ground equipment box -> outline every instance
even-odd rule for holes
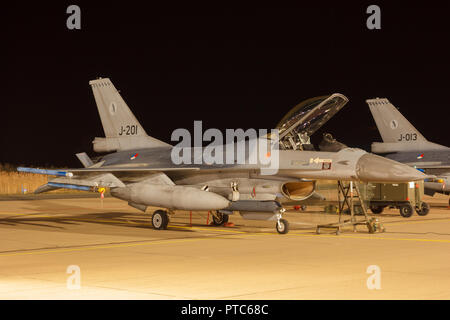
[[[369,183],[367,186],[367,200],[370,208],[373,213],[378,214],[382,212],[387,207],[398,208],[402,217],[409,217],[413,214],[414,210],[421,216],[427,215],[429,211],[429,205],[422,200],[424,193],[424,185],[422,180],[417,182],[399,183]]]

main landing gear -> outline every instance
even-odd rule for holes
[[[167,212],[163,210],[157,210],[153,213],[152,218],[152,224],[155,229],[160,230],[166,230],[169,222],[169,217]]]
[[[218,211],[214,211],[213,213],[212,211],[213,224],[217,226],[219,226],[223,225],[228,222],[229,218],[229,215],[227,214],[222,213]]]
[[[166,230],[169,222],[169,215],[167,211],[163,210],[156,210],[152,215],[151,221],[154,229],[159,230]],[[289,232],[289,222],[285,219],[282,218],[282,214],[285,212],[285,208],[280,208],[276,214],[276,229],[279,234],[285,234]],[[212,213],[212,220],[214,225],[220,226],[228,222],[229,215],[216,211]]]

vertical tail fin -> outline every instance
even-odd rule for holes
[[[129,135],[138,136],[147,136],[147,135],[144,129],[135,117],[117,90],[112,83],[109,78],[99,79],[90,81],[89,84],[91,85],[106,137],[111,138]]]
[[[378,129],[384,143],[372,142],[372,152],[377,153],[384,153],[404,151],[412,151],[437,150],[448,149],[447,147],[430,142],[390,103],[388,99],[384,98],[375,98],[366,100],[375,121]]]
[[[106,152],[118,150],[125,150],[129,149],[170,146],[163,142],[147,135],[145,131],[110,80],[109,78],[100,78],[89,82],[90,86],[91,85],[106,138],[95,138],[94,142],[94,150],[98,152]]]
[[[414,143],[414,141],[427,141],[423,135],[391,104],[387,98],[378,99],[372,99],[366,100],[377,126],[384,143],[385,142],[407,142]]]

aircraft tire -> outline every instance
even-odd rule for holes
[[[217,226],[220,226],[228,222],[229,218],[229,215],[218,212],[217,211],[215,215],[211,215],[213,216],[212,219],[213,224]],[[216,216],[217,214],[217,218]]]
[[[289,223],[288,221],[284,219],[280,219],[279,221],[281,225],[281,229],[279,226],[277,221],[276,225],[276,229],[278,233],[283,234],[284,234],[288,233],[289,229]]]
[[[158,230],[162,230],[167,229],[167,228],[169,221],[168,215],[166,211],[162,210],[157,210],[153,213],[152,218],[152,225],[154,229]]]

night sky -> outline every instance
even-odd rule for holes
[[[0,162],[21,165],[81,167],[74,153],[85,151],[93,157],[92,138],[104,136],[89,80],[109,76],[149,135],[170,143],[171,133],[176,127],[193,130],[193,120],[203,120],[203,128],[273,128],[288,110],[304,99],[336,92],[346,95],[351,100],[321,131],[331,132],[341,142],[368,150],[372,141],[381,141],[365,99],[386,96],[431,141],[448,146],[450,92],[450,4],[435,4],[425,7],[408,2],[392,1],[390,4],[368,2],[367,3],[345,4],[342,1],[326,4],[280,6],[255,5],[250,7],[185,3],[151,6],[149,2],[120,1],[95,1],[95,4],[79,1],[2,5],[3,19],[1,60],[2,60],[3,95],[1,113]],[[81,30],[67,30],[66,9],[71,3],[81,6]],[[381,30],[367,30],[367,5],[374,3],[381,6]],[[313,142],[320,142],[322,132],[316,133]]]

